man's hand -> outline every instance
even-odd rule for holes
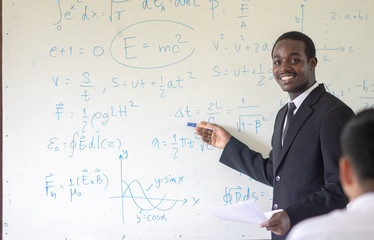
[[[283,235],[289,231],[291,226],[290,219],[288,215],[285,211],[281,211],[281,212],[276,213],[267,221],[261,224],[260,223],[260,227],[265,227],[267,230],[272,232],[277,235]]]
[[[215,124],[211,124],[206,122],[201,121],[203,122],[200,122],[200,125],[205,125],[208,127],[206,128],[196,127],[196,133],[200,136],[203,141],[209,144],[214,147],[223,149],[231,138],[231,134],[228,132],[223,128]]]

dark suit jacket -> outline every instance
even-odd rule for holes
[[[297,111],[292,121],[282,147],[281,143],[282,131],[285,115],[287,111],[287,105],[280,109],[276,117],[272,139],[272,149],[268,158],[263,158],[261,154],[254,151],[232,136],[221,155],[220,162],[249,176],[256,180],[273,187],[273,209],[284,209],[289,215],[291,222],[291,227],[302,220],[314,216],[324,214],[338,208],[344,208],[348,201],[340,185],[338,161],[341,154],[339,143],[340,134],[344,124],[355,114],[348,106],[338,99],[325,91],[323,84],[321,84],[309,94]],[[273,239],[284,239],[287,235],[279,236],[273,235]]]

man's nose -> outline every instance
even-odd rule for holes
[[[283,71],[288,70],[292,69],[291,68],[291,64],[287,61],[282,61],[279,67],[279,69]]]

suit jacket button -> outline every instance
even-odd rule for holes
[[[280,176],[276,176],[276,180],[278,183],[281,179],[281,177]]]
[[[273,207],[275,210],[278,209],[279,205],[278,207],[278,204],[274,204],[274,207]]]

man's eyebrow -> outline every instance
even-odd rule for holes
[[[291,56],[301,56],[299,53],[295,52],[293,53],[291,53],[287,55],[288,57]],[[280,58],[280,55],[277,55],[273,56],[273,59],[278,58]]]

